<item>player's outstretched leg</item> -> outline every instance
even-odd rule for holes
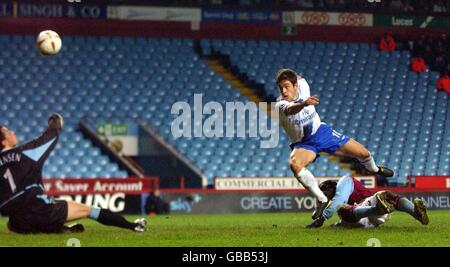
[[[416,198],[413,203],[405,197],[399,195],[390,191],[385,191],[386,197],[387,200],[394,205],[395,209],[401,211],[405,212],[409,214],[424,225],[426,225],[430,222],[427,214],[427,208],[425,204],[422,199]]]
[[[388,208],[379,202],[378,201],[376,206],[360,206],[354,207],[353,212],[354,215],[358,220],[364,218],[372,216],[377,216],[385,214],[387,214]]]
[[[340,217],[349,222],[354,222],[358,221],[363,218],[374,216],[378,216],[391,213],[395,210],[394,206],[389,200],[388,194],[384,191],[379,191],[369,198],[368,198],[360,205],[354,205],[352,206],[348,205],[344,205],[339,209],[338,213]]]
[[[390,169],[383,166],[377,166],[372,156],[368,150],[363,145],[352,139],[351,139],[339,149],[334,154],[338,156],[346,156],[356,158],[367,170],[373,174],[377,174],[386,177],[392,177],[395,173]]]
[[[312,216],[312,220],[319,218],[330,203],[330,201],[324,194],[320,189],[316,180],[313,174],[305,168],[316,158],[315,152],[301,148],[295,148],[292,152],[289,159],[289,163],[292,171],[294,175],[297,179],[313,196],[317,198],[318,202],[318,206]]]
[[[112,212],[106,209],[102,209],[70,201],[67,201],[68,206],[68,210],[67,221],[68,222],[84,218],[90,218],[97,221],[102,224],[110,226],[114,226],[128,229],[139,232],[143,232],[147,230],[147,221],[143,218],[138,219],[133,222],[129,222],[122,216],[118,214]]]

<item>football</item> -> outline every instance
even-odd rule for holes
[[[36,42],[39,52],[43,55],[49,56],[57,54],[60,50],[62,46],[62,42],[60,36],[54,31],[50,30],[47,30],[40,32],[37,38]]]

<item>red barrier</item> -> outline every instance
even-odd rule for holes
[[[438,189],[450,189],[450,176],[410,176],[409,179],[415,178],[415,188],[418,189],[431,189],[429,188]]]
[[[289,40],[322,41],[347,42],[375,42],[386,32],[401,38],[411,39],[424,34],[434,36],[438,36],[444,33],[450,33],[448,29],[409,28],[395,27],[386,28],[382,27],[354,27],[297,25],[297,36],[282,36],[280,24],[247,24],[235,23],[201,22],[199,31],[191,30],[191,23],[187,22],[130,21],[98,19],[72,19],[50,18],[0,18],[0,34],[36,34],[45,29],[52,29],[63,35],[94,35],[127,36],[164,37],[199,39],[203,38],[226,39],[256,39]]]

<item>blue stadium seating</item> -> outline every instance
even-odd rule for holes
[[[292,176],[287,161],[290,152],[288,137],[280,130],[279,145],[270,149],[260,148],[261,138],[174,138],[171,132],[171,124],[176,115],[171,114],[172,104],[178,101],[186,101],[193,107],[193,94],[203,93],[203,102],[212,101],[222,103],[249,100],[207,65],[195,51],[193,40],[186,39],[64,36],[62,52],[53,57],[43,57],[35,51],[34,36],[12,36],[0,36],[0,121],[17,132],[21,140],[31,139],[44,129],[46,118],[51,112],[61,112],[65,117],[67,126],[55,151],[44,168],[45,177],[125,177],[127,174],[107,158],[75,129],[82,116],[87,115],[94,120],[113,117],[143,118],[156,132],[202,171],[211,183],[216,176],[258,177],[263,176]],[[367,145],[379,163],[392,167],[398,174],[393,184],[405,184],[407,174],[450,174],[450,97],[446,94],[438,94],[434,88],[437,73],[416,74],[408,72],[409,53],[405,52],[380,53],[370,44],[266,41],[201,40],[202,51],[207,54],[218,51],[229,56],[232,63],[252,79],[264,84],[267,94],[279,95],[273,77],[279,67],[292,67],[305,76],[313,92],[321,97],[321,102],[317,109],[324,122]],[[309,168],[317,176],[336,176],[348,173],[326,157],[321,157]],[[255,122],[246,118],[246,124]]]
[[[263,42],[247,41],[212,40],[203,39],[200,44],[206,55],[218,53],[229,56],[231,64],[254,81],[263,84],[267,94],[279,95],[274,79],[276,71],[282,67],[294,68],[309,82],[313,94],[320,95],[321,102],[317,109],[323,120],[340,131],[358,140],[367,146],[379,163],[392,167],[397,173],[396,180],[390,180],[391,184],[405,184],[407,175],[446,175],[450,173],[450,144],[449,140],[450,128],[449,116],[450,112],[450,98],[448,94],[438,93],[434,86],[438,77],[437,73],[432,72],[420,74],[409,72],[410,54],[406,51],[396,51],[392,53],[380,53],[374,44],[268,41]],[[314,173],[318,176],[327,175],[338,175],[339,169],[326,163],[315,163]]]

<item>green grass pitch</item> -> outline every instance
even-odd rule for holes
[[[82,247],[103,246],[129,246],[166,247],[170,246],[193,247],[201,246],[212,247],[272,247],[276,246],[291,247],[311,246],[330,247],[366,246],[368,238],[378,238],[383,246],[450,246],[450,210],[429,211],[430,222],[429,226],[423,226],[407,214],[398,212],[392,214],[392,218],[383,226],[376,229],[336,229],[328,226],[338,219],[336,215],[320,229],[305,229],[305,225],[310,222],[310,213],[275,213],[253,214],[199,215],[163,215],[148,217],[149,225],[149,231],[144,233],[137,233],[117,228],[103,226],[94,221],[88,220],[81,221],[87,230],[83,233],[69,234],[51,234],[21,235],[9,232],[6,227],[6,218],[0,218],[0,246],[41,246],[64,247],[69,239],[78,238]],[[138,216],[128,216],[130,220]]]

